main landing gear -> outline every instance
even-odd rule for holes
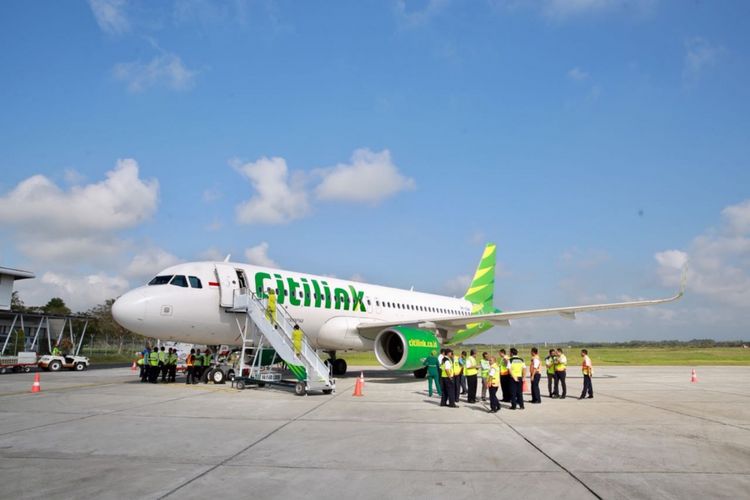
[[[346,374],[347,370],[347,364],[345,360],[340,358],[336,358],[336,351],[327,351],[330,357],[326,364],[331,365],[332,363],[332,371],[334,376],[342,376]]]

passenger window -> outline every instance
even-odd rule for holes
[[[175,275],[170,282],[171,286],[172,285],[183,287],[188,287],[188,283],[186,277],[182,275]]]
[[[195,288],[199,289],[202,288],[202,284],[200,279],[194,276],[189,276],[189,280],[191,288]]]
[[[161,285],[169,283],[173,276],[174,275],[168,275],[164,276],[157,276],[152,279],[148,284],[149,286],[154,285]]]

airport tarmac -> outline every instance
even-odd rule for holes
[[[86,372],[42,373],[42,393],[30,394],[34,373],[0,375],[0,495],[4,498],[274,498],[459,498],[512,495],[556,498],[744,498],[750,489],[750,367],[697,367],[698,383],[690,383],[690,367],[600,367],[594,380],[595,399],[578,401],[582,379],[571,369],[568,400],[543,399],[542,405],[526,404],[526,409],[488,414],[483,404],[462,404],[459,409],[439,408],[439,399],[426,397],[426,381],[367,367],[364,397],[352,397],[354,378],[340,378],[336,394],[299,397],[284,388],[233,390],[229,385],[141,384],[127,367]]]

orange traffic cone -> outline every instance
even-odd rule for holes
[[[355,384],[354,389],[353,396],[358,397],[359,397],[363,396],[362,391],[362,385],[361,378],[357,378]]]
[[[133,361],[133,363],[131,367],[131,371],[135,371],[137,370],[137,366],[135,361]]]
[[[526,393],[530,392],[526,378],[523,378],[522,392],[525,393]]]
[[[41,392],[40,378],[40,374],[36,372],[34,379],[34,380],[31,391],[32,393],[36,393]]]
[[[695,369],[692,369],[691,376],[691,383],[695,383],[698,382],[696,371]]]

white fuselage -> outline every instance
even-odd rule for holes
[[[357,327],[361,322],[411,322],[422,319],[471,315],[471,304],[466,300],[326,277],[237,263],[194,262],[173,266],[160,272],[154,280],[164,284],[151,284],[134,289],[117,299],[112,310],[115,320],[125,328],[148,337],[209,345],[238,345],[241,341],[237,315],[226,310],[232,302],[232,295],[242,289],[264,294],[270,287],[277,292],[278,302],[298,322],[313,348],[329,350],[373,350],[373,341],[359,335]]]

